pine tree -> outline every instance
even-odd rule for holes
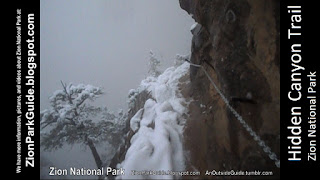
[[[151,76],[158,77],[161,73],[160,69],[159,71],[160,61],[153,52],[151,49],[149,52],[149,70],[148,72]]]
[[[61,82],[63,89],[54,92],[50,99],[51,108],[42,111],[40,116],[41,118],[40,122],[41,132],[41,146],[46,150],[54,150],[60,148],[65,144],[70,144],[81,143],[89,147],[96,163],[97,167],[100,168],[105,166],[98,153],[95,145],[103,140],[106,140],[112,143],[118,143],[111,139],[116,136],[119,137],[119,133],[121,130],[122,125],[115,115],[111,114],[107,109],[93,106],[88,102],[89,100],[93,101],[104,93],[101,88],[83,84],[75,85],[70,84],[66,85]]]

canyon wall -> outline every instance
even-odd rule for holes
[[[201,64],[206,70],[218,87],[230,102],[231,106],[240,114],[247,123],[275,154],[280,158],[280,67],[279,45],[280,27],[279,0],[180,0],[180,6],[199,24],[191,29],[193,34],[190,61],[195,64]],[[187,97],[191,97],[195,100],[189,106],[189,117],[185,128],[184,139],[188,162],[188,170],[200,170],[203,178],[209,178],[203,174],[208,170],[269,170],[274,172],[273,178],[279,176],[279,169],[252,137],[243,127],[228,108],[203,71],[199,68],[191,66],[190,71],[191,85],[183,94]]]

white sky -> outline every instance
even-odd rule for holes
[[[127,95],[129,90],[138,86],[141,80],[145,78],[148,71],[147,66],[149,50],[151,49],[160,57],[164,60],[163,64],[165,68],[171,66],[174,58],[177,53],[182,54],[187,54],[190,52],[191,40],[190,26],[194,23],[193,19],[183,10],[180,8],[178,0],[96,0],[92,1],[86,0],[57,0],[53,1],[47,0],[41,1],[41,70],[41,80],[40,84],[41,90],[41,110],[48,108],[49,102],[48,97],[56,90],[61,88],[60,80],[67,83],[72,82],[76,84],[81,83],[91,84],[97,86],[103,87],[106,94],[97,100],[98,105],[105,105],[116,112],[118,108],[126,109],[127,105]]]

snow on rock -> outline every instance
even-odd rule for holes
[[[130,123],[130,127],[134,132],[139,129],[139,126],[141,119],[140,119],[142,115],[143,109],[141,109],[131,118]]]
[[[183,171],[185,167],[182,141],[183,121],[185,120],[182,116],[187,110],[185,106],[187,103],[178,90],[179,79],[185,75],[189,69],[189,64],[185,62],[181,65],[177,67],[170,67],[162,74],[158,78],[149,77],[142,81],[137,91],[131,90],[131,93],[141,92],[143,90],[147,90],[152,94],[152,98],[148,99],[145,103],[143,108],[138,111],[132,118],[130,122],[130,126],[133,131],[136,132],[131,139],[131,145],[126,153],[125,160],[118,166],[125,169],[125,175],[116,177],[119,179],[172,179],[177,177],[169,174],[165,174],[162,172],[179,171]],[[131,174],[134,171],[138,173],[135,175]]]
[[[197,22],[195,23],[190,27],[190,31],[193,31],[196,27],[198,24]]]
[[[191,26],[190,30],[193,35],[194,35],[199,33],[202,27],[201,24],[195,23]]]

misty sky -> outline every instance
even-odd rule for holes
[[[41,0],[41,10],[40,44],[41,60],[40,94],[41,110],[49,107],[49,96],[56,90],[61,88],[60,80],[65,82],[82,83],[103,87],[105,95],[97,100],[99,105],[105,105],[116,112],[120,108],[127,109],[127,92],[133,88],[137,88],[141,80],[147,76],[148,69],[147,65],[150,48],[163,60],[163,68],[173,65],[173,60],[176,54],[190,54],[191,39],[190,26],[195,22],[185,11],[180,8],[178,0],[70,0]],[[91,153],[82,146],[76,145],[72,147],[66,146],[62,149],[52,152],[43,152],[40,154],[60,168],[67,168],[73,166],[94,168],[95,164]]]
[[[177,53],[182,54],[187,54],[190,52],[191,40],[190,26],[194,23],[193,19],[183,10],[180,8],[178,0],[96,0],[92,1],[86,0],[70,0],[72,1],[58,0],[53,1],[47,0],[41,2],[41,84],[41,110],[49,107],[49,102],[48,97],[56,90],[61,88],[60,79],[66,83],[73,82],[74,84],[83,83],[102,87],[106,94],[97,100],[98,105],[105,105],[116,112],[118,108],[127,109],[127,95],[129,90],[138,86],[141,80],[147,76],[148,69],[147,65],[148,61],[149,50],[152,49],[158,57],[162,59],[163,68],[171,66],[174,58]]]

